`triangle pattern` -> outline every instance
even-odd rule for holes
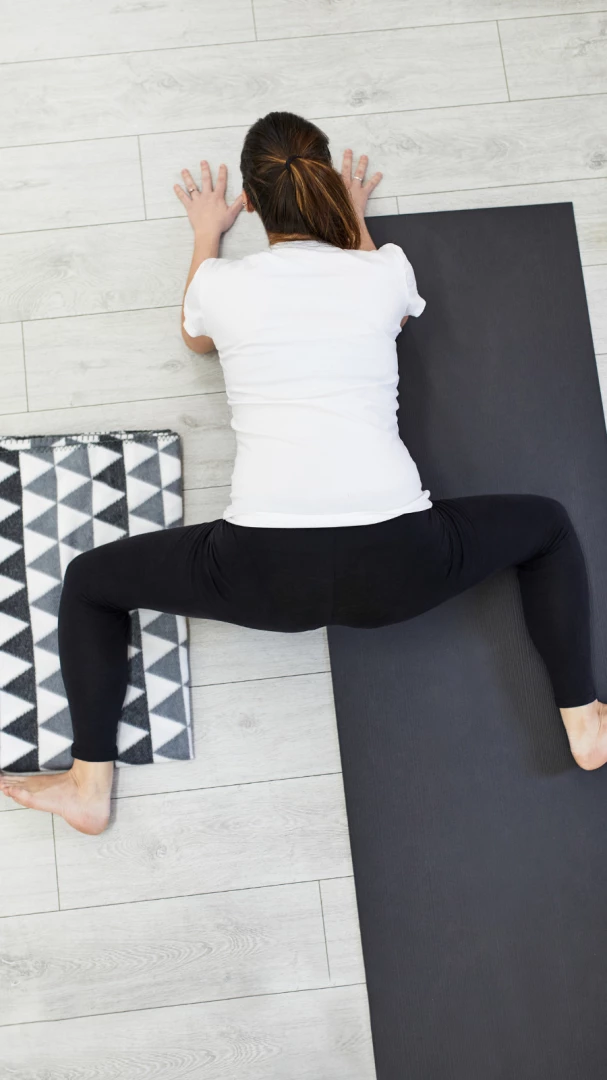
[[[33,704],[7,691],[0,690],[0,729],[4,728],[20,717],[34,708]]]
[[[71,715],[67,707],[54,715],[39,727],[46,729],[71,740],[72,734]]]
[[[155,662],[146,667],[146,680],[151,674],[173,682],[177,686],[181,686],[181,670],[179,658],[179,650],[176,647]]]
[[[7,735],[11,735],[29,743],[32,745],[36,745],[38,728],[35,715],[29,711],[3,727],[3,738]]]
[[[118,749],[120,755],[129,750],[138,742],[147,737],[148,732],[132,725],[121,719],[118,729]]]
[[[158,752],[164,754],[163,747],[183,732],[184,725],[156,713],[152,713],[150,717],[152,745],[154,753]]]
[[[0,564],[5,561],[19,550],[21,545],[18,544],[13,541],[0,537]]]
[[[19,467],[21,482],[24,488],[35,482],[38,478],[53,468],[53,461],[51,456],[39,456],[21,451],[19,457]]]
[[[131,536],[144,534],[145,533],[159,530],[163,526],[159,524],[155,524],[144,518],[139,517],[135,514],[129,514],[129,532]]]
[[[146,764],[154,761],[149,732],[137,742],[131,743],[128,749],[120,750],[120,725],[119,727],[119,754],[118,765],[133,765]]]
[[[0,460],[0,484],[4,482],[9,477],[15,474],[17,470],[17,466],[3,460]]]
[[[183,523],[181,439],[174,432],[118,431],[93,434],[0,438],[0,767],[15,772],[65,769],[71,764],[72,722],[59,657],[58,614],[64,576],[69,564],[81,551]],[[188,690],[187,623],[184,618],[149,610],[130,611],[128,647],[128,682],[118,727],[119,765],[187,759],[192,756]]]
[[[189,760],[192,756],[192,751],[190,735],[188,729],[182,728],[180,732],[171,740],[161,746],[155,754],[155,761],[161,760]]]
[[[72,760],[73,761],[69,746],[59,754],[49,760],[43,760],[39,755],[41,762],[41,768],[43,767],[45,771],[63,771],[70,767]]]
[[[175,617],[164,613],[149,612],[153,617],[151,621],[145,623],[148,634],[162,638],[175,644],[180,641]]]
[[[187,717],[184,698],[183,687],[179,687],[174,693],[162,701],[155,711],[162,716],[176,721],[184,725],[187,723]]]
[[[89,468],[91,477],[95,477],[115,462],[120,459],[121,455],[118,451],[107,446],[98,443],[96,444],[90,444],[88,448]]]
[[[5,600],[24,587],[24,583],[16,581],[12,578],[6,577],[0,573],[0,602]]]
[[[0,653],[0,687],[4,688],[10,686],[15,680],[32,666],[30,662],[19,657],[14,656],[5,651]]]
[[[37,530],[29,529],[24,527],[23,532],[23,546],[27,564],[30,565],[35,564],[38,559],[52,548],[56,542],[56,528],[53,535],[45,535]]]
[[[33,771],[37,769],[37,765],[28,769],[24,764],[24,759],[31,757],[32,752],[36,751],[36,745],[20,739],[12,735],[7,732],[3,731],[1,736],[2,764],[2,769],[9,769],[14,766],[19,762],[21,766],[21,771]],[[37,758],[37,752],[35,756]]]

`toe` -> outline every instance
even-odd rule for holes
[[[30,793],[26,788],[19,785],[15,785],[4,788],[4,793],[20,804],[27,807],[31,806],[32,801],[32,797]]]

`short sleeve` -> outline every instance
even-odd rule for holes
[[[409,315],[416,317],[422,313],[426,306],[426,301],[419,295],[413,268],[403,250],[399,245],[392,243],[386,243],[380,247],[379,251],[392,261],[400,274],[403,287],[401,319]]]
[[[215,265],[221,261],[216,258],[208,258],[203,261],[194,275],[185,295],[183,307],[184,311],[184,321],[183,325],[186,332],[190,337],[211,336],[206,316],[208,308],[210,285],[216,269]]]

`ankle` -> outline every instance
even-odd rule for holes
[[[83,794],[91,794],[106,793],[111,790],[114,766],[113,761],[103,762],[90,762],[74,759],[70,772],[72,778]]]
[[[597,699],[584,705],[570,708],[561,708],[560,710],[563,722],[568,732],[574,734],[586,731],[595,724],[600,724],[601,708],[601,703]]]

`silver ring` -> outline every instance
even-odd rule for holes
[[[197,187],[194,187],[187,189],[190,194],[198,189],[195,188]]]
[[[353,178],[353,180],[357,180],[361,182],[362,184],[363,180],[362,178],[355,175]]]

